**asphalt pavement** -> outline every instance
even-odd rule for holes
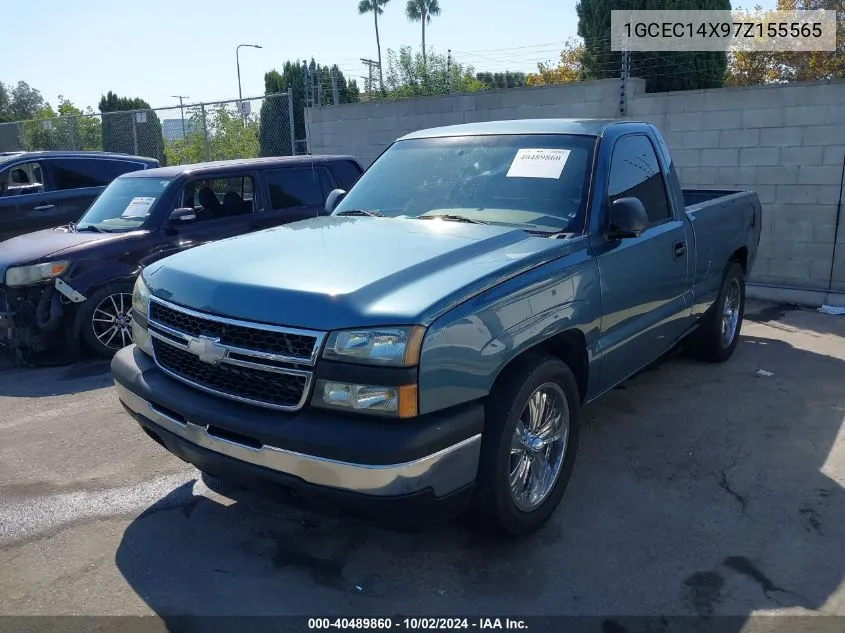
[[[503,541],[477,535],[458,521],[413,534],[397,533],[345,517],[329,517],[237,490],[211,491],[196,471],[154,444],[126,415],[115,396],[105,362],[88,362],[66,367],[28,370],[2,366],[0,377],[0,615],[159,615],[166,621],[179,614],[301,614],[314,615],[421,614],[593,615],[608,618],[642,615],[736,615],[740,624],[756,613],[845,615],[845,319],[804,309],[753,304],[735,356],[725,365],[711,365],[676,356],[624,384],[587,409],[578,462],[563,503],[544,530],[524,540]]]

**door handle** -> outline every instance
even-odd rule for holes
[[[33,206],[33,210],[38,211],[42,211],[52,209],[56,206],[52,204],[47,204],[45,205],[41,205],[34,207]]]
[[[673,253],[675,258],[681,257],[686,251],[685,241],[678,241],[673,246]]]

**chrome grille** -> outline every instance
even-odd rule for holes
[[[325,333],[245,322],[194,311],[156,298],[151,298],[148,322],[156,363],[165,373],[209,393],[264,407],[291,411],[300,409],[307,401],[314,374],[309,368],[315,364]]]
[[[191,336],[204,335],[218,337],[222,344],[282,356],[293,361],[311,363],[317,338],[314,334],[294,332],[277,328],[252,324],[240,324],[230,320],[221,320],[168,306],[158,302],[151,302],[149,319],[153,321]]]

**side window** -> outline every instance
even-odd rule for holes
[[[45,190],[42,167],[37,161],[17,164],[0,173],[0,197],[22,195],[40,193]]]
[[[254,180],[251,175],[238,175],[236,176],[223,176],[215,178],[202,178],[188,182],[183,190],[181,206],[194,208],[197,214],[197,221],[206,221],[254,213],[253,202]]]
[[[645,206],[651,224],[662,222],[671,216],[665,184],[653,146],[646,136],[638,134],[623,137],[615,144],[611,161],[608,190],[608,195],[610,202],[623,197],[638,197]]]
[[[305,206],[318,206],[324,204],[323,186],[320,179],[320,169],[308,167],[295,167],[297,168],[278,169],[265,172],[265,177],[267,182],[271,206],[272,210],[280,210]]]
[[[318,169],[319,177],[321,182],[324,201],[330,192],[338,187],[331,173],[325,167],[319,167]]]
[[[348,191],[360,177],[362,172],[359,166],[351,161],[345,160],[339,160],[331,164],[331,168],[337,176],[341,188]]]

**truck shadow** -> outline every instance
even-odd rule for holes
[[[126,581],[172,631],[183,630],[180,616],[309,614],[350,616],[411,614],[590,615],[582,631],[691,630],[702,622],[676,616],[739,616],[709,619],[712,630],[740,632],[753,611],[794,607],[821,611],[842,582],[845,565],[845,488],[831,476],[833,451],[845,414],[845,362],[801,349],[775,338],[743,336],[735,357],[725,365],[710,365],[677,358],[632,380],[587,409],[578,464],[563,503],[546,527],[528,539],[503,541],[477,535],[457,521],[412,534],[392,532],[354,519],[321,515],[287,504],[276,504],[245,491],[229,489],[224,496],[188,483],[147,509],[125,530],[115,561]],[[837,457],[840,474],[845,457],[840,437]],[[631,620],[638,615],[669,617],[663,620]],[[784,631],[796,629],[796,620],[784,621]],[[760,366],[772,375],[757,375]]]
[[[30,368],[16,366],[13,361],[4,356],[0,356],[0,397],[12,397],[35,398],[53,395],[63,395],[89,391],[110,386],[112,382],[110,374],[110,364],[108,360],[86,358],[72,364],[64,364],[59,366]]]

